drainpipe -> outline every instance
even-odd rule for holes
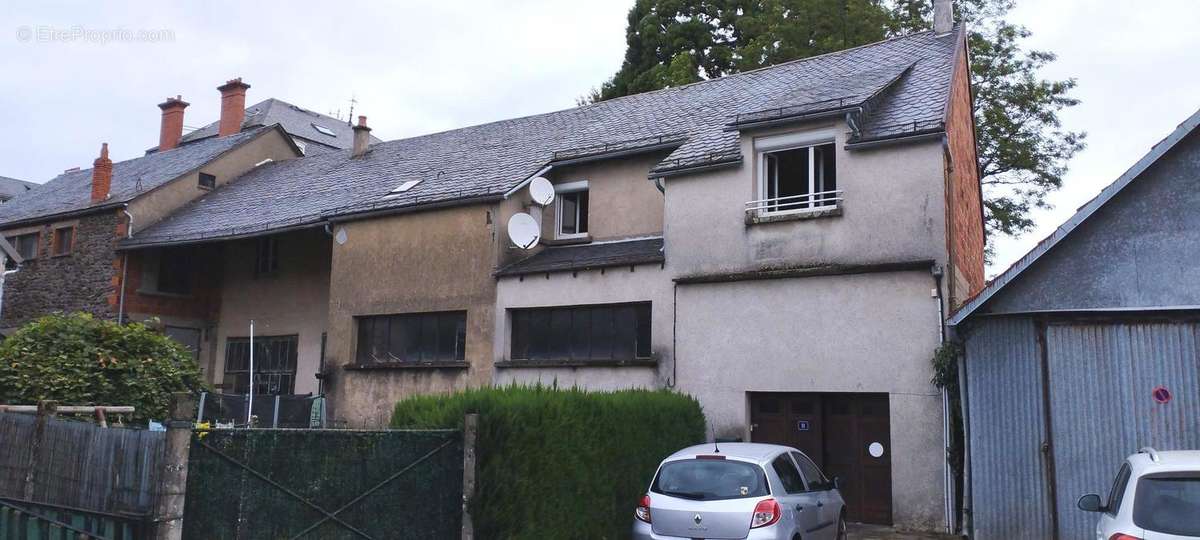
[[[972,511],[973,507],[972,494],[971,459],[971,448],[970,441],[971,433],[969,412],[967,406],[969,398],[968,380],[965,365],[965,349],[958,359],[958,370],[960,390],[960,405],[963,422],[963,436],[964,440],[963,459],[963,519],[962,528],[968,538],[974,538],[974,525]]]
[[[950,447],[950,416],[949,395],[945,388],[941,388],[941,394],[943,421],[943,459],[944,515],[947,534],[954,534],[953,481],[947,452]],[[943,267],[935,266],[931,271],[935,285],[933,292],[934,299],[937,304],[939,345],[946,343],[945,309],[943,300],[942,289]]]
[[[128,251],[123,252],[122,269],[120,284],[118,315],[118,325],[123,324],[125,301],[126,280],[127,276],[128,256]],[[133,231],[134,217],[128,210],[126,205],[122,211],[127,217],[127,239],[132,237]]]

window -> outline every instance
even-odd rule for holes
[[[1133,521],[1137,527],[1150,531],[1182,537],[1200,537],[1200,477],[1194,472],[1179,472],[1177,473],[1164,473],[1145,476],[1138,480],[1133,511]]]
[[[466,311],[426,313],[358,317],[357,363],[362,364],[460,362],[465,360],[466,324]]]
[[[71,251],[73,246],[73,240],[74,226],[58,228],[54,230],[52,242],[52,254],[56,256],[68,255]]]
[[[805,487],[802,478],[787,454],[781,454],[771,462],[772,467],[779,477],[784,489],[788,494],[805,492]]]
[[[1105,508],[1107,513],[1114,516],[1118,513],[1131,473],[1130,468],[1128,464],[1123,464],[1119,471],[1112,488]]]
[[[544,308],[522,309],[511,310],[512,321],[511,340],[511,359],[559,361],[620,361],[651,358],[651,303],[640,303]]]
[[[411,189],[421,182],[421,180],[409,180],[404,182],[382,198],[386,199],[398,197]]]
[[[719,500],[761,497],[770,493],[762,468],[746,462],[722,459],[692,459],[669,462],[663,465],[656,476],[651,487],[652,492],[679,498],[694,500]]]
[[[192,286],[192,262],[191,251],[186,248],[169,248],[159,251],[156,268],[157,272],[154,282],[156,292],[185,295],[190,294]]]
[[[556,238],[574,238],[587,236],[588,230],[588,218],[589,196],[587,180],[556,185]]]
[[[311,123],[312,127],[320,133],[329,136],[333,137],[337,137],[336,132],[329,128],[315,123]]]
[[[22,259],[26,260],[35,259],[38,255],[39,233],[30,233],[13,236],[7,238],[10,243],[15,249]]]
[[[808,486],[809,490],[814,491],[827,490],[832,487],[820,470],[812,461],[802,454],[798,452],[792,452],[791,456],[799,468]]]
[[[812,133],[796,133],[763,138],[755,140],[755,147],[759,154],[759,199],[748,204],[748,210],[763,213],[775,213],[796,212],[837,206],[842,196],[837,184],[836,149],[832,134],[827,132]]]
[[[253,340],[254,352],[253,364],[254,386],[254,394],[290,394],[294,393],[298,348],[298,335],[288,335],[286,336],[255,336]],[[225,381],[232,384],[236,393],[247,393],[250,388],[250,338],[246,337],[227,338],[226,350]]]
[[[256,240],[255,275],[256,277],[274,274],[278,269],[278,245],[276,237],[263,237]]]
[[[211,174],[200,172],[199,177],[198,183],[199,187],[209,189],[214,189],[216,186],[216,176]]]

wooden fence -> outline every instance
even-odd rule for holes
[[[153,512],[164,456],[165,432],[101,427],[91,423],[61,420],[49,414],[27,414],[0,412],[0,498],[20,503],[44,505],[133,518],[143,518]]]

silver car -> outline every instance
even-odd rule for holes
[[[661,463],[648,491],[642,498],[635,512],[633,538],[638,540],[669,539],[841,540],[846,537],[845,504],[835,481],[830,481],[807,456],[797,449],[784,446],[750,443],[712,443],[685,448],[668,457]]]

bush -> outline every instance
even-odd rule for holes
[[[118,325],[114,322],[99,320],[88,314],[77,313],[69,315],[49,315],[27,324],[0,344],[0,402],[14,404],[32,404],[42,400],[54,400],[64,405],[131,405],[136,408],[132,419],[139,422],[151,418],[163,419],[167,412],[171,393],[197,388],[200,384],[200,371],[186,348],[141,324]]]
[[[691,397],[667,391],[634,390],[605,392],[514,386],[469,390],[458,394],[417,396],[399,402],[395,408],[391,426],[399,428],[461,428],[465,412],[479,412],[477,493],[471,509],[478,538],[628,538],[636,505],[661,460],[679,449],[705,440],[705,420],[698,402]]]

